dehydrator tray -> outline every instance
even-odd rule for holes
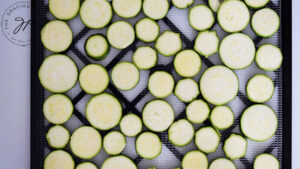
[[[248,139],[248,147],[246,156],[240,159],[234,161],[238,169],[251,168],[254,158],[259,154],[264,152],[274,154],[279,160],[281,168],[287,169],[291,167],[291,0],[272,0],[268,3],[267,7],[274,9],[279,15],[281,19],[281,24],[277,33],[270,38],[263,38],[256,36],[249,25],[242,32],[248,35],[254,40],[256,47],[266,43],[270,43],[280,47],[283,53],[283,64],[280,69],[273,72],[266,72],[261,70],[253,63],[245,69],[235,71],[239,78],[239,82],[240,88],[236,99],[228,104],[232,109],[235,115],[234,126],[221,132],[221,142],[215,153],[208,154],[209,161],[221,157],[225,157],[222,147],[224,141],[232,132],[240,133],[239,122],[243,110],[254,103],[248,100],[245,91],[245,87],[248,79],[254,75],[259,73],[268,75],[272,78],[275,84],[275,91],[273,97],[266,104],[275,110],[278,117],[278,129],[274,136],[270,139],[264,142],[256,142]],[[38,70],[44,58],[52,53],[44,48],[41,42],[40,35],[41,30],[45,23],[55,18],[50,13],[48,7],[47,0],[32,0],[31,65],[31,169],[38,169],[43,168],[43,162],[47,154],[54,149],[49,147],[45,137],[45,134],[52,125],[44,118],[42,109],[44,101],[51,93],[43,88],[40,83],[38,77]],[[132,25],[145,16],[141,10],[138,16],[131,19],[125,19],[114,14],[112,21],[109,25],[101,29],[90,29],[84,26],[81,21],[79,15],[67,22],[73,31],[74,37],[73,41],[69,49],[64,53],[71,57],[76,63],[79,70],[88,64],[93,63],[101,64],[110,72],[114,65],[121,61],[132,61],[132,55],[136,48],[140,46],[147,45],[153,46],[154,43],[144,43],[136,38],[133,44],[123,50],[119,50],[111,47],[110,52],[104,60],[100,61],[94,61],[87,57],[84,50],[84,43],[88,36],[97,33],[106,34],[107,28],[111,23],[117,20],[125,20],[132,24]],[[119,99],[123,107],[123,114],[134,113],[141,116],[141,111],[146,102],[154,99],[147,87],[148,76],[156,70],[164,70],[174,75],[176,83],[181,77],[175,73],[173,65],[173,57],[166,57],[159,55],[158,60],[158,65],[149,70],[140,70],[140,81],[134,89],[129,91],[120,91],[110,82],[106,92],[111,93]],[[161,154],[156,158],[152,160],[148,160],[144,159],[137,154],[135,150],[135,137],[131,138],[127,137],[127,144],[122,154],[127,155],[137,164],[138,168],[145,169],[154,165],[159,169],[169,169],[180,167],[182,158],[188,151],[197,149],[193,141],[185,147],[176,147],[169,142],[167,136],[167,132],[158,133],[163,144]],[[168,14],[165,18],[157,21],[161,29],[160,33],[166,30],[170,30],[180,33],[183,44],[183,49],[193,49],[195,39],[198,33],[189,25],[188,18],[188,9],[179,10],[170,3],[170,8]],[[82,90],[77,82],[75,87],[64,93],[71,98],[75,108],[72,117],[63,125],[71,132],[83,125],[90,125],[85,117],[85,106],[87,102],[91,97]],[[185,118],[185,110],[186,104],[177,99],[175,95],[173,94],[164,99],[171,104],[175,111],[175,120]],[[200,73],[193,78],[198,82],[204,70],[214,65],[223,65],[217,53],[207,59],[201,55],[202,63],[202,67]],[[90,161],[100,166],[105,159],[109,157],[102,148],[100,153]],[[221,29],[216,21],[211,30],[216,30],[220,40],[228,34]],[[71,153],[77,164],[84,161],[78,158],[70,152],[69,145],[65,150]],[[197,4],[207,4],[207,0],[194,0],[193,6]],[[210,125],[209,121],[205,121],[202,125],[194,125],[195,130],[204,125]],[[108,131],[100,131],[103,137]],[[118,126],[111,130],[119,130]],[[254,10],[250,10],[252,15]],[[202,98],[200,94],[197,98]]]

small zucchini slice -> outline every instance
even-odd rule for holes
[[[159,98],[164,98],[169,96],[173,91],[175,82],[172,75],[164,71],[156,71],[149,77],[148,88],[151,94],[156,97]]]
[[[196,30],[199,31],[203,31],[208,29],[211,28],[215,20],[213,13],[210,8],[209,9],[206,5],[200,4],[202,5],[197,5],[191,8],[189,14],[189,22],[192,27]]]
[[[234,163],[230,160],[226,158],[220,158],[213,160],[210,165],[208,169],[218,169],[222,168],[231,169],[236,169],[236,167]]]
[[[146,17],[140,20],[135,24],[135,28],[136,34],[138,39],[142,40],[144,42],[154,42],[157,38],[159,36],[160,28],[158,24],[158,23],[151,19]]]
[[[238,159],[244,157],[246,155],[247,145],[247,140],[243,137],[240,135],[232,133],[226,140],[225,140],[223,148],[224,151],[226,156],[232,160]]]
[[[274,91],[274,84],[271,78],[265,75],[261,74],[258,74],[254,76],[248,81],[246,88],[246,92],[249,99],[250,100],[253,102],[259,103],[263,103],[267,101],[272,98]]]
[[[169,8],[169,4],[168,0],[144,0],[143,3],[143,11],[146,16],[155,20],[158,20],[163,18],[167,15]]]
[[[187,8],[193,4],[194,0],[172,0],[173,5],[177,8],[179,9],[183,9]]]
[[[208,105],[204,100],[200,99],[199,100],[195,100],[190,103],[186,108],[186,115],[188,120],[195,124],[199,124],[204,122],[209,116],[210,111],[210,107]]]
[[[109,42],[114,48],[119,49],[124,49],[131,45],[134,41],[135,37],[135,33],[133,28],[132,25],[125,21],[117,21],[110,25],[107,32],[107,38]]]
[[[220,134],[214,128],[209,126],[210,127],[203,127],[198,130],[195,134],[195,143],[197,147],[199,150],[208,154],[209,153],[215,152],[220,142]]]
[[[118,89],[127,91],[132,89],[138,84],[139,80],[139,71],[138,69],[133,63],[129,62],[120,62],[112,69],[111,76],[112,80],[114,84]]]
[[[260,46],[256,53],[255,61],[259,68],[266,71],[274,71],[281,67],[283,56],[281,50],[277,47],[271,44],[265,44],[261,46]]]
[[[174,61],[174,66],[175,70],[180,76],[185,77],[193,77],[199,73],[201,69],[201,59],[199,55],[193,50],[187,49],[185,49],[176,54]]]
[[[119,155],[117,156],[113,156],[106,159],[103,163],[101,167],[101,169],[119,169],[123,168],[130,169],[138,169],[136,165],[129,157],[123,155]]]
[[[174,55],[182,49],[182,43],[179,32],[177,33],[170,31],[166,31],[160,35],[157,40],[155,44],[155,48],[156,48],[158,52],[164,56],[170,56]]]
[[[219,44],[219,38],[216,32],[217,31],[202,31],[204,32],[199,32],[199,33],[195,41],[194,49],[201,55],[205,56],[207,58],[211,55],[218,52]]]
[[[46,138],[49,145],[50,146],[54,148],[59,149],[66,147],[66,146],[68,143],[70,138],[70,134],[68,130],[64,127],[60,125],[56,125],[52,127],[47,131]]]
[[[85,51],[87,55],[91,58],[95,60],[102,60],[106,57],[110,50],[110,47],[106,39],[103,35],[99,34],[95,34],[93,35],[92,35],[86,40],[85,45]]]
[[[192,140],[194,136],[194,129],[192,125],[189,121],[185,119],[181,119],[173,123],[170,127],[168,131],[168,138],[171,143],[177,146],[182,147],[190,143]]]
[[[96,165],[94,163],[90,162],[83,162],[79,164],[78,164],[75,169],[98,169]]]
[[[182,79],[177,82],[174,93],[180,100],[186,103],[193,101],[199,94],[199,89],[198,85],[193,79],[189,78],[185,79]]]
[[[157,53],[152,47],[148,46],[142,46],[137,48],[132,57],[134,63],[137,67],[138,69],[145,70],[150,69],[156,65],[157,63]]]
[[[116,14],[124,18],[131,18],[135,16],[140,12],[142,5],[142,0],[113,0],[112,2],[112,6]]]
[[[139,134],[142,130],[142,121],[140,117],[134,114],[130,113],[130,114],[125,115],[120,122],[120,129],[123,134],[129,137],[133,137]]]
[[[224,130],[232,126],[234,122],[234,118],[235,118],[234,114],[230,108],[231,107],[225,106],[216,106],[212,111],[210,117],[210,121],[214,127],[220,130]]]
[[[125,137],[121,132],[117,131],[111,131],[106,135],[104,136],[103,141],[103,147],[106,153],[110,155],[117,155],[121,153],[125,147],[126,145],[126,141]]]
[[[80,6],[80,0],[49,0],[48,4],[49,6],[49,10],[52,15],[58,19],[63,20],[69,20],[75,17],[78,13]]]
[[[278,159],[274,156],[270,154],[264,153],[259,155],[255,158],[253,166],[254,169],[279,169],[280,167],[280,165]]]
[[[160,155],[162,147],[161,141],[157,135],[151,132],[144,132],[137,137],[136,142],[136,152],[142,157],[146,159],[153,159]]]
[[[193,151],[188,152],[184,157],[182,161],[182,169],[207,169],[208,167],[208,160],[206,155],[200,151],[196,150],[191,150]]]
[[[71,155],[65,151],[61,150],[57,150],[50,152],[47,156],[44,161],[44,169],[62,169],[60,168],[69,169],[74,169],[75,165],[75,163]]]

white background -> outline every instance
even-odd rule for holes
[[[0,169],[30,169],[30,46],[24,47],[18,46],[11,43],[6,39],[0,30],[0,111]],[[292,144],[293,169],[300,169],[300,121],[300,65],[300,9],[300,0],[293,0],[293,62],[293,99],[293,146]],[[0,0],[0,13],[1,17],[6,8],[13,3],[20,0]],[[30,15],[30,10],[29,12],[23,15]]]

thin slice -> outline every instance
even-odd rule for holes
[[[179,32],[177,33],[170,31],[166,31],[160,35],[157,40],[155,44],[155,48],[157,49],[159,53],[165,56],[170,56],[174,55],[182,49],[182,43]]]
[[[149,78],[148,87],[151,94],[158,98],[163,98],[167,97],[173,92],[174,86],[175,83],[172,75],[164,71],[155,71]]]
[[[245,0],[245,3],[250,7],[256,9],[261,8],[267,5],[270,1],[271,0]]]
[[[67,143],[68,143],[70,138],[70,134],[68,130],[64,127],[60,125],[56,125],[52,127],[47,131],[46,138],[49,145],[54,148],[58,149],[66,147]]]
[[[210,117],[210,121],[214,127],[220,130],[224,130],[232,126],[234,122],[234,118],[235,118],[234,114],[231,109],[227,106],[216,106],[212,111]]]
[[[186,108],[186,113],[187,119],[193,123],[198,124],[202,123],[208,118],[210,111],[210,109],[207,103],[204,101],[200,99],[201,100],[195,100],[190,103]]]
[[[153,20],[149,18],[143,18],[136,23],[135,28],[136,34],[138,39],[139,39],[145,42],[152,42],[156,40],[159,34],[160,28],[158,24],[158,23]]]
[[[176,55],[174,61],[174,66],[175,70],[180,76],[185,77],[192,77],[199,73],[201,69],[201,60],[200,56],[193,50],[188,49],[184,50],[183,50]]]
[[[167,15],[169,8],[169,4],[168,0],[144,0],[143,3],[143,11],[146,16],[155,20],[158,20],[163,18]]]
[[[142,121],[140,117],[136,115],[131,113],[124,116],[120,122],[120,129],[123,134],[129,137],[133,137],[140,133],[142,130]]]
[[[194,129],[191,123],[185,119],[181,119],[173,123],[170,127],[168,131],[168,138],[171,143],[177,146],[182,147],[188,144],[192,141],[194,134]]]
[[[114,48],[119,49],[123,49],[127,47],[132,44],[135,38],[135,33],[133,28],[128,22],[122,21],[118,21],[109,26],[107,33],[107,37],[109,42]]]
[[[103,139],[103,147],[106,153],[110,155],[117,155],[121,153],[125,147],[126,145],[126,141],[125,137],[121,132],[117,131],[110,131]]]
[[[262,70],[269,71],[274,71],[281,67],[283,56],[281,50],[277,47],[271,44],[266,44],[261,46],[260,46],[256,53],[256,55],[255,60],[257,64]]]
[[[235,98],[238,92],[239,84],[238,79],[235,73],[231,70],[224,66],[217,65],[207,69],[203,74],[200,80],[200,90],[204,98],[209,102],[215,105],[223,105],[229,102]]]
[[[49,6],[49,10],[53,16],[57,18],[57,19],[64,20],[69,20],[73,18],[77,15],[78,12],[80,7],[80,0],[49,0],[48,4]]]
[[[94,163],[90,162],[83,162],[79,164],[76,166],[76,169],[98,169],[96,165]]]
[[[85,50],[87,55],[91,58],[95,60],[102,60],[106,57],[110,50],[110,47],[106,39],[103,35],[99,34],[95,34],[93,35],[92,35],[86,40],[85,45]]]
[[[177,8],[182,9],[183,9],[187,8],[193,4],[194,0],[172,0],[173,5]]]
[[[151,68],[155,66],[157,62],[157,53],[152,47],[148,46],[142,46],[137,48],[132,57],[134,63],[137,67],[139,69],[146,70]]]
[[[214,17],[213,13],[210,8],[209,8],[205,5],[201,4],[203,5],[197,5],[191,8],[189,14],[189,22],[192,27],[198,31],[202,31],[211,28],[215,20]]]
[[[177,82],[174,93],[180,100],[187,103],[193,101],[199,94],[199,89],[198,85],[193,79],[189,78],[185,79],[182,79]]]
[[[278,159],[274,156],[270,154],[264,153],[259,155],[255,158],[253,166],[254,169],[279,169],[280,167],[280,165]]]
[[[219,38],[216,31],[202,31],[204,32],[199,32],[199,33],[195,41],[194,49],[200,54],[206,57],[207,58],[211,55],[217,52],[218,52],[219,44]]]
[[[265,75],[261,74],[258,74],[254,76],[248,81],[246,88],[247,95],[250,101],[258,103],[263,103],[269,100],[273,96],[274,90],[274,84],[271,78]]]
[[[62,150],[55,150],[48,154],[46,158],[45,159],[43,168],[46,169],[60,169],[62,168],[67,169],[74,169],[75,165],[75,163],[71,155],[68,153]]]
[[[91,124],[93,126],[98,129],[103,130],[108,130],[116,126],[119,122],[122,116],[122,107],[120,103],[113,95],[107,93],[103,93],[98,95],[91,98],[87,104],[86,109],[86,115],[87,119]]]
[[[278,120],[276,115],[275,113],[269,106],[261,104],[257,104],[249,107],[244,111],[240,121],[241,129],[241,130],[246,137],[255,141],[263,141],[267,140],[272,137],[275,133],[277,129]]]
[[[144,132],[137,137],[136,142],[136,152],[142,157],[146,159],[153,159],[157,157],[161,152],[162,146],[161,142],[158,136],[158,135],[155,134],[151,132]]]
[[[220,0],[208,0],[209,7],[211,8],[213,12],[217,13],[221,3],[220,4]]]
[[[174,111],[170,104],[167,102],[163,100],[155,100],[148,102],[143,109],[142,114],[142,118],[145,125],[148,128],[152,131],[157,132],[162,132],[168,129],[171,124],[173,123],[174,119]]]
[[[243,137],[240,135],[232,133],[225,141],[223,148],[226,156],[232,160],[238,159],[244,157],[246,155],[247,145],[247,140]]]
[[[117,156],[113,156],[106,159],[103,163],[101,167],[101,169],[122,169],[120,168],[129,169],[138,169],[135,163],[129,158],[123,155],[119,155]]]
[[[118,89],[123,90],[130,90],[132,89],[138,84],[139,80],[139,71],[136,66],[132,63],[128,62],[120,62],[112,69],[111,76],[112,80],[114,84]]]
[[[195,134],[195,143],[198,149],[203,152],[208,153],[210,153],[215,152],[220,142],[220,136],[218,132],[212,127],[201,127]]]
[[[135,16],[140,12],[142,4],[142,0],[113,0],[112,3],[113,8],[117,15],[118,15],[124,18],[131,18]]]
[[[207,169],[208,167],[208,160],[205,154],[197,150],[193,150],[193,151],[188,152],[184,157],[182,161],[182,169]]]
[[[226,158],[219,158],[214,160],[213,160],[210,165],[208,169],[236,169],[236,167],[234,163],[230,160]]]

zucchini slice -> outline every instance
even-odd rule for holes
[[[250,20],[250,14],[248,9],[244,2],[239,0],[230,0],[223,2],[220,6],[217,15],[219,24],[223,30],[230,33],[242,31],[244,29],[245,29],[248,24]]]
[[[116,14],[124,18],[131,18],[135,16],[140,12],[142,4],[142,0],[112,0],[112,6]]]
[[[145,125],[148,128],[152,131],[157,132],[162,132],[168,129],[171,124],[173,123],[174,119],[174,111],[170,104],[167,102],[163,100],[155,100],[148,102],[144,107],[142,113],[142,118]]]
[[[90,64],[81,69],[79,76],[79,82],[81,87],[86,93],[91,94],[98,94],[104,91],[107,87],[109,83],[109,77],[107,72],[105,68],[98,64]]]
[[[94,163],[90,162],[84,162],[80,163],[80,164],[76,166],[76,169],[98,169],[96,165]]]
[[[80,17],[83,24],[90,28],[95,29],[99,29],[104,27],[111,21],[113,14],[112,9],[110,3],[106,0],[86,0],[81,4],[80,13]]]
[[[159,53],[165,56],[170,56],[174,55],[182,49],[182,43],[179,32],[177,33],[170,31],[166,31],[160,35],[157,40],[155,44],[155,47]]]
[[[135,29],[137,38],[143,41],[144,42],[152,42],[156,40],[158,36],[160,31],[160,27],[159,27],[158,23],[153,20],[149,18],[144,18],[140,20],[135,24]]]
[[[97,155],[100,152],[102,144],[102,138],[100,134],[97,130],[92,127],[88,126],[82,126],[74,131],[71,137],[70,143],[70,147],[73,153],[77,156],[83,159],[90,159]]]
[[[107,37],[109,42],[114,48],[119,49],[124,49],[133,43],[135,38],[135,33],[133,27],[128,22],[122,21],[117,21],[110,25],[107,32]]]
[[[265,44],[261,46],[260,46],[256,53],[256,55],[255,60],[257,64],[262,70],[269,71],[274,71],[281,67],[283,56],[281,50],[277,47],[271,44]]]
[[[206,5],[200,4],[202,5],[197,5],[191,8],[189,12],[189,22],[190,24],[195,30],[200,31],[206,30],[212,27],[213,24],[215,20],[213,13],[210,8],[209,9]]]
[[[193,4],[194,0],[172,0],[173,5],[177,8],[179,9],[183,9],[187,8]]]
[[[113,156],[106,159],[103,163],[101,167],[101,169],[119,169],[123,168],[130,169],[138,169],[135,163],[129,158],[123,155],[119,155],[117,156]]]
[[[54,148],[59,149],[66,147],[67,143],[68,143],[70,138],[70,134],[68,130],[64,127],[60,125],[56,125],[52,127],[47,131],[46,138],[49,145],[50,146]]]
[[[120,62],[112,69],[111,76],[112,80],[114,84],[118,89],[123,90],[130,90],[132,89],[138,84],[139,80],[139,71],[136,66],[132,63],[128,62]]]
[[[210,109],[207,103],[201,99],[197,100],[195,100],[190,103],[186,108],[186,113],[187,119],[193,123],[198,124],[202,123],[208,118],[210,111]]]
[[[60,168],[69,169],[74,169],[75,165],[75,163],[71,155],[65,151],[61,150],[57,150],[50,152],[45,159],[44,164],[44,169],[62,169]]]
[[[239,83],[238,78],[234,72],[225,66],[218,65],[209,68],[204,72],[200,80],[200,90],[203,97],[209,102],[215,105],[223,105],[229,102],[235,98],[238,92],[239,87]]]
[[[151,167],[147,169],[156,169],[156,167],[154,166]]]
[[[53,94],[46,99],[43,105],[43,112],[45,117],[50,123],[55,124],[62,124],[69,120],[69,119],[72,115],[74,108],[74,107],[70,99],[66,96],[62,94]]]
[[[102,60],[106,57],[110,50],[110,47],[106,39],[103,35],[99,34],[95,34],[93,35],[92,35],[86,40],[85,45],[85,51],[87,55],[91,58],[95,60]]]
[[[103,141],[103,147],[106,153],[110,155],[117,155],[121,153],[125,147],[126,145],[126,141],[125,137],[121,132],[117,131],[111,131],[106,135],[104,136]]]
[[[241,130],[246,137],[252,140],[257,141],[263,141],[267,140],[272,137],[275,133],[277,129],[278,120],[276,115],[275,113],[269,106],[261,104],[257,104],[249,107],[244,111],[240,122]]]
[[[168,131],[168,138],[170,142],[176,146],[182,147],[188,144],[192,141],[194,134],[194,129],[192,125],[189,121],[185,119],[181,119],[173,123],[170,127]]]
[[[201,59],[199,55],[193,50],[189,49],[185,49],[187,50],[183,50],[176,54],[174,61],[174,66],[175,70],[180,76],[185,77],[193,77],[199,73],[201,69]]]
[[[54,93],[63,93],[71,89],[76,83],[78,76],[78,71],[76,65],[72,59],[65,55],[61,54],[55,54],[47,57],[43,62],[40,68],[39,69],[38,76],[41,83],[44,88]]]
[[[220,45],[219,54],[220,52],[220,57],[223,63],[228,67],[232,69],[243,69],[247,67],[253,62],[255,56],[256,48],[255,50],[255,45],[252,39],[247,35],[240,33],[235,33],[227,36],[223,39]]]
[[[161,153],[162,145],[158,135],[155,134],[151,132],[144,132],[137,137],[136,142],[136,152],[142,157],[146,159],[153,159],[157,157]]]
[[[274,156],[270,154],[264,153],[259,155],[255,158],[253,166],[254,169],[279,169],[280,167],[280,165],[278,159]]]
[[[208,167],[208,160],[206,155],[200,151],[196,150],[191,150],[193,151],[188,152],[184,157],[182,161],[182,169],[207,169]]]
[[[211,8],[213,12],[217,13],[221,3],[220,4],[220,0],[208,0],[208,4],[210,8]]]
[[[66,22],[58,20],[53,20],[51,21],[50,21],[42,28],[41,33],[41,41],[45,48],[53,52],[57,53],[62,52],[67,50],[71,44],[73,39],[73,33],[71,29],[67,24]]]
[[[134,63],[137,67],[139,69],[145,70],[150,69],[156,65],[157,61],[157,53],[152,47],[148,46],[142,46],[137,48],[132,57]]]
[[[131,113],[132,114],[128,114],[124,116],[123,115],[122,121],[121,119],[119,126],[120,124],[120,129],[122,133],[126,136],[131,137],[133,137],[140,133],[142,130],[142,121],[140,117],[136,115]]]
[[[261,8],[267,5],[270,1],[271,0],[245,0],[245,2],[247,5],[248,6],[251,8],[256,9]]]
[[[198,149],[203,152],[208,154],[209,153],[215,152],[220,142],[220,134],[212,127],[201,127],[195,134],[195,143]]]
[[[102,93],[91,98],[88,102],[86,108],[86,115],[87,119],[91,124],[94,127],[100,130],[108,130],[116,126],[119,122],[122,116],[122,107],[120,103],[113,95],[106,93]]]
[[[234,163],[230,160],[226,158],[220,158],[213,160],[210,165],[208,169],[222,169],[220,168],[229,169],[236,169],[236,167]]]
[[[80,0],[49,0],[48,4],[49,6],[49,10],[52,15],[58,19],[63,20],[69,20],[75,17],[78,13],[80,6]]]
[[[234,122],[234,118],[235,118],[234,114],[231,109],[227,106],[216,106],[212,111],[210,116],[210,120],[213,126],[218,129],[220,130],[224,130],[232,126]]]
[[[269,8],[265,8],[257,11],[253,14],[251,22],[251,25],[254,31],[258,36],[265,37],[270,37],[274,35],[278,30],[280,25],[280,19],[277,13],[273,10]]]
[[[199,33],[195,41],[194,49],[200,54],[206,57],[207,58],[211,55],[218,52],[219,44],[219,38],[216,32],[217,31],[202,31],[204,32],[199,32]]]
[[[163,18],[167,15],[169,8],[169,4],[168,0],[144,0],[143,3],[143,11],[146,16],[155,20],[158,20]]]
[[[246,155],[247,145],[247,140],[243,137],[240,135],[232,133],[226,140],[225,140],[223,148],[224,151],[226,156],[232,160],[238,159],[244,157]]]
[[[167,97],[173,92],[174,86],[175,83],[172,75],[164,71],[155,71],[149,78],[148,87],[151,94],[156,97],[159,98],[163,98]]]
[[[261,74],[258,74],[254,76],[248,81],[246,88],[247,95],[250,101],[258,103],[263,103],[269,100],[273,96],[274,90],[274,84],[271,78],[265,75]]]
[[[186,103],[193,101],[199,94],[199,89],[198,85],[193,79],[189,78],[185,79],[182,79],[177,82],[174,93],[180,100]]]

